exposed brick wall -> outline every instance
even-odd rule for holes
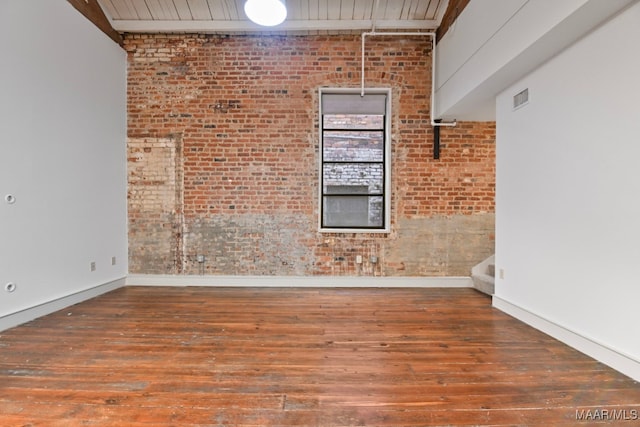
[[[399,145],[403,149],[396,151],[396,161],[404,158],[404,165],[397,168],[397,203],[400,217],[417,217],[438,215],[485,213],[494,211],[495,181],[495,123],[463,122],[454,127],[441,127],[441,156],[439,160],[433,160],[433,136],[431,132],[423,134],[401,130],[402,140],[407,142]]]
[[[335,36],[256,36],[130,35],[124,39],[129,56],[128,91],[130,266],[131,273],[161,273],[261,275],[468,275],[472,265],[493,253],[495,158],[495,126],[491,123],[460,123],[456,128],[442,128],[441,158],[433,161],[433,136],[429,118],[430,44],[427,38],[378,37],[367,40],[366,86],[392,87],[392,232],[387,234],[318,234],[318,87],[360,87],[360,37],[353,35]],[[197,263],[196,255],[205,255],[205,265]],[[356,255],[363,255],[364,264],[355,264]]]

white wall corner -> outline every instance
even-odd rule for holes
[[[493,306],[501,311],[554,338],[596,360],[628,376],[636,381],[640,381],[640,362],[632,357],[573,331],[497,296],[493,296]]]
[[[56,299],[13,313],[0,317],[0,331],[8,329],[31,321],[38,318],[70,307],[71,306],[125,286],[126,282],[125,277],[108,282],[67,296]]]

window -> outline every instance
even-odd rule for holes
[[[390,140],[389,136],[390,122],[390,91],[386,89],[367,90],[362,97],[359,90],[347,89],[320,89],[320,220],[320,230],[331,232],[389,232],[390,219]]]

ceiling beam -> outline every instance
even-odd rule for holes
[[[437,40],[439,41],[453,25],[460,14],[468,4],[470,0],[449,0],[446,10],[443,16],[440,21],[440,25],[437,31]]]
[[[97,0],[67,0],[71,5],[89,20],[104,33],[114,41],[121,46],[124,44],[123,39],[119,32],[115,30],[98,3]]]
[[[312,31],[367,31],[371,29],[374,22],[370,20],[288,20],[275,27],[261,27],[249,21],[206,20],[112,20],[113,27],[119,32],[143,33],[192,32],[204,33],[227,32]],[[375,20],[375,30],[435,30],[439,24],[434,20]]]

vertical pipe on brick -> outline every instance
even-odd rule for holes
[[[177,232],[179,235],[176,240],[176,269],[178,274],[182,274],[186,271],[187,263],[187,254],[186,247],[187,243],[185,214],[184,209],[184,152],[182,135],[178,134],[171,134],[170,138],[174,143],[174,156],[175,160],[174,169],[174,178],[176,182],[175,189],[175,194],[176,204],[175,208],[179,229]]]
[[[437,160],[440,158],[440,126],[434,126],[433,129],[434,134],[433,151],[433,158]],[[436,119],[435,121],[436,123],[440,123],[440,119]]]
[[[376,0],[372,15],[372,23],[371,32],[374,33],[375,31],[376,24],[379,7],[379,0]]]

